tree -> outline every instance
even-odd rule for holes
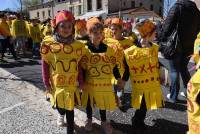
[[[18,3],[20,3],[21,7],[20,6],[21,10],[22,10],[26,9],[31,6],[37,5],[41,3],[41,0],[18,0]]]

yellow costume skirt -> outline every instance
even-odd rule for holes
[[[140,109],[141,104],[142,100],[142,97],[144,97],[146,104],[147,110],[151,110],[156,109],[163,106],[164,104],[163,98],[161,90],[157,89],[159,90],[149,90],[151,91],[147,90],[146,91],[144,90],[137,90],[133,89],[131,99],[132,97],[132,107],[136,109]]]
[[[80,106],[81,106],[80,93],[78,89],[73,90],[69,90],[65,88],[56,88],[55,92],[52,92],[50,97],[51,105],[56,108],[58,107],[59,108],[65,109],[67,110],[71,110],[69,111],[73,110],[75,105]]]
[[[93,94],[92,90],[88,90],[88,88],[84,88],[86,89],[83,89],[81,97],[81,103],[83,108],[86,108],[88,103],[89,98],[90,100],[90,105],[93,109],[93,107],[92,107],[94,103],[93,98],[94,100],[93,95]]]
[[[111,88],[111,91],[106,91],[108,92],[102,91],[94,91],[94,100],[97,108],[101,110],[105,110],[112,111],[116,109],[117,109],[117,101],[116,96],[114,92],[114,90],[113,92]]]

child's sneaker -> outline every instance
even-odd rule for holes
[[[57,126],[62,127],[65,125],[64,122],[64,115],[62,115],[58,114],[57,121]]]
[[[92,131],[92,119],[88,119],[86,122],[85,129],[87,131]]]
[[[113,130],[112,125],[111,127],[110,123],[106,122],[101,122],[101,125],[105,133],[106,134],[112,134]]]

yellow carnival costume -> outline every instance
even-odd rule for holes
[[[90,98],[91,106],[92,106],[92,108],[95,103],[97,105],[95,106],[101,110],[107,110],[111,111],[116,109],[117,108],[117,104],[115,94],[113,90],[112,89],[112,85],[111,80],[113,77],[113,69],[116,65],[116,55],[115,50],[108,46],[107,51],[108,52],[102,53],[95,53],[89,52],[81,59],[82,66],[86,72],[86,78],[84,88],[84,90],[88,90],[83,92],[82,101],[83,99],[83,105],[87,106],[88,96],[89,94]]]
[[[136,109],[140,109],[141,102],[143,97],[144,97],[146,104],[146,106],[148,110],[153,109],[157,109],[157,108],[162,106],[163,99],[162,96],[161,88],[160,83],[159,66],[158,57],[158,46],[154,43],[151,48],[141,48],[134,46],[130,47],[129,49],[125,50],[125,56],[130,72],[130,77],[132,85],[133,90],[132,95],[132,107]]]
[[[41,38],[40,29],[39,25],[34,26],[31,24],[29,24],[29,34],[33,41],[33,42],[38,43],[42,42],[41,41]]]
[[[107,38],[112,38],[112,31],[108,28],[104,28],[104,37]]]
[[[12,31],[11,32],[14,37],[27,37],[28,35],[28,31],[26,22],[24,20],[20,20],[16,19],[17,20],[13,20],[12,25]]]
[[[200,92],[200,70],[199,68],[200,62],[200,58],[199,54],[200,50],[200,33],[199,33],[195,42],[194,49],[194,53],[193,57],[195,61],[196,64],[198,64],[197,67],[198,68],[197,71],[191,79],[189,83],[188,84],[187,96],[188,108],[188,121],[189,129],[188,134],[199,134],[200,132],[200,106],[196,101],[197,96]]]
[[[193,76],[188,84],[187,97],[189,98],[187,99],[188,105],[188,121],[189,129],[188,134],[200,134],[200,106],[196,101],[197,96],[200,92],[200,69],[198,69],[194,76]]]
[[[41,51],[42,59],[49,65],[50,69],[50,82],[53,90],[52,95],[53,96],[51,102],[54,106],[65,109],[69,110],[73,110],[74,108],[75,101],[77,101],[80,105],[80,99],[76,92],[77,90],[78,82],[77,84],[78,67],[78,63],[83,55],[85,55],[86,51],[85,45],[75,40],[72,44],[68,45],[56,42],[52,37],[49,36],[48,35],[42,43],[41,47]]]
[[[196,40],[195,41],[194,49],[194,53],[193,57],[196,64],[197,64],[200,58],[199,54],[200,50],[200,33],[199,33]]]
[[[113,48],[117,51],[117,55],[116,55],[118,60],[117,63],[118,67],[121,77],[122,77],[125,70],[123,65],[124,55],[124,50],[134,45],[133,41],[129,39],[125,38],[122,40],[117,40],[110,38],[107,39],[106,40],[105,38],[104,43]],[[112,83],[114,84],[117,84],[117,82],[114,78]]]

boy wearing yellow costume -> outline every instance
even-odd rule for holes
[[[118,66],[120,73],[121,77],[125,71],[124,66],[124,50],[125,50],[130,47],[134,45],[135,45],[133,41],[127,38],[124,38],[123,35],[123,21],[119,18],[114,18],[111,20],[111,24],[112,38],[108,38],[104,40],[104,43],[116,49],[118,54],[117,54],[119,61],[117,61]],[[124,88],[124,92],[129,93],[132,88],[131,89],[131,85],[130,81],[131,80],[127,81],[125,86]],[[118,90],[115,85],[116,85],[117,81],[113,79],[113,84],[116,92]],[[125,106],[123,111],[126,111],[129,106],[128,101]],[[126,106],[127,108],[125,108]]]
[[[16,44],[17,42],[16,49],[17,54],[19,54],[19,51],[22,49],[23,54],[25,55],[26,51],[25,44],[27,40],[28,32],[27,24],[26,23],[23,19],[23,16],[19,14],[17,14],[17,19],[13,20],[12,25],[12,32],[11,30],[12,35],[16,38]]]
[[[142,39],[141,43],[141,47],[133,46],[126,50],[125,51],[125,55],[126,61],[128,65],[132,87],[133,92],[132,93],[132,107],[136,110],[135,115],[132,119],[133,127],[135,127],[139,134],[141,131],[145,130],[145,125],[144,121],[146,114],[147,110],[157,109],[163,105],[162,90],[161,92],[160,79],[159,67],[158,56],[158,45],[151,42],[154,40],[155,36],[155,26],[151,21],[147,20],[145,20],[137,25],[137,28],[141,35]]]
[[[16,58],[17,60],[16,54],[14,50],[14,46],[11,42],[10,44],[11,36],[11,34],[9,26],[7,22],[6,23],[6,18],[5,14],[1,13],[0,16],[0,47],[1,53],[0,51],[1,55],[0,58],[2,61],[5,55],[3,54],[5,53],[7,48],[9,48],[9,49],[12,54],[15,60]]]
[[[198,36],[195,42],[194,51],[195,61],[197,64],[197,68],[196,66],[197,71],[191,79],[188,84],[187,90],[187,94],[188,110],[188,121],[189,129],[188,134],[199,134],[200,132],[200,34],[198,34]]]
[[[121,77],[117,68],[116,60],[116,51],[112,48],[103,43],[102,44],[103,34],[103,24],[96,18],[92,18],[87,21],[87,29],[90,40],[87,44],[87,48],[89,49],[88,53],[82,58],[81,63],[83,70],[83,71],[85,75],[83,93],[82,98],[83,102],[83,106],[87,107],[86,109],[88,118],[87,123],[85,129],[89,131],[93,130],[92,129],[92,113],[93,105],[95,104],[98,109],[100,110],[101,124],[103,129],[106,134],[110,134],[112,133],[112,129],[111,124],[107,122],[106,115],[106,110],[111,111],[115,110],[117,107],[117,105],[114,92],[112,89],[112,85],[111,80],[113,76],[120,81],[121,81]]]
[[[33,42],[33,47],[32,45],[33,51],[33,59],[34,57],[38,57],[40,56],[39,52],[40,48],[41,36],[40,27],[38,23],[37,24],[38,20],[37,19],[33,19],[31,24],[29,24],[29,34]]]
[[[42,64],[43,80],[45,85],[47,89],[52,95],[51,99],[51,103],[56,107],[60,115],[58,117],[57,124],[60,126],[64,125],[64,117],[66,114],[67,124],[67,134],[73,134],[74,128],[74,106],[76,101],[80,102],[80,98],[76,95],[77,87],[78,63],[82,57],[86,52],[85,45],[79,42],[74,40],[73,33],[73,28],[75,19],[71,12],[65,10],[60,12],[56,16],[56,24],[55,31],[53,37],[47,36],[42,43],[41,48]]]
[[[137,36],[136,35],[132,30],[132,26],[131,22],[127,22],[123,24],[124,34],[125,37],[133,41],[134,42],[138,41],[137,40]]]

